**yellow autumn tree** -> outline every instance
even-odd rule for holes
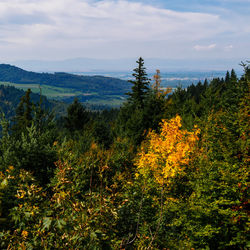
[[[157,97],[158,98],[163,97],[163,98],[167,95],[172,92],[172,88],[171,87],[163,88],[161,85],[161,78],[160,71],[158,68],[156,71],[156,74],[153,76],[154,82],[151,87],[154,90]]]
[[[161,185],[169,185],[171,181],[177,174],[181,174],[190,160],[190,154],[194,151],[195,145],[198,139],[199,130],[196,126],[192,132],[185,130],[181,129],[181,118],[178,114],[176,117],[170,120],[162,120],[161,127],[159,135],[154,131],[149,132],[146,142],[142,146],[136,162],[138,172],[136,176],[142,175],[146,178],[152,178]]]

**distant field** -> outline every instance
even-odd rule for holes
[[[13,86],[19,89],[26,91],[29,87],[33,93],[40,93],[40,87],[43,96],[44,94],[47,98],[52,99],[64,101],[69,102],[67,103],[72,102],[72,98],[77,97],[81,100],[85,99],[81,102],[87,103],[91,105],[105,105],[113,107],[118,107],[122,104],[125,99],[124,97],[117,95],[100,95],[96,92],[86,93],[84,93],[78,90],[68,88],[64,88],[46,85],[30,84],[18,84],[7,82],[1,82],[0,80],[0,85]]]
[[[33,93],[40,93],[40,89],[41,87],[42,94],[46,96],[51,99],[60,99],[65,97],[69,97],[81,95],[88,96],[92,95],[96,95],[97,93],[94,92],[90,93],[83,93],[74,89],[67,88],[63,88],[52,86],[47,85],[29,84],[18,84],[6,82],[0,82],[0,84],[4,85],[13,86],[19,89],[26,91],[29,87]]]

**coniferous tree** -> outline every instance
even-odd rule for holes
[[[68,107],[67,112],[67,117],[65,117],[65,127],[71,132],[83,129],[84,125],[89,121],[89,114],[78,100],[79,99],[75,98],[73,103]]]
[[[227,71],[225,79],[225,82],[228,83],[230,82],[230,77],[231,79],[229,71]]]
[[[231,72],[231,78],[230,76],[231,81],[235,82],[237,80],[237,76],[234,69],[232,69]]]
[[[16,129],[23,127],[24,125],[24,121],[23,123],[24,117],[24,107],[23,98],[21,98],[21,100],[16,109],[16,115],[14,119],[14,124],[15,122],[14,129],[14,130],[18,130]]]
[[[136,107],[143,108],[144,104],[144,100],[148,91],[149,87],[148,88],[149,83],[149,79],[147,76],[146,69],[144,66],[144,60],[140,57],[136,63],[138,64],[138,67],[134,69],[133,77],[135,77],[135,80],[130,80],[129,83],[130,81],[133,85],[132,88],[132,92],[126,93],[130,96],[129,101],[133,103]]]
[[[24,99],[25,108],[24,113],[24,121],[26,126],[30,126],[31,125],[32,117],[32,104],[30,99],[31,89],[28,89],[25,94]]]
[[[208,86],[208,82],[207,77],[204,81],[204,88],[206,89]]]
[[[21,134],[21,132],[24,132],[26,128],[31,126],[32,122],[32,111],[33,113],[32,103],[30,97],[31,93],[31,89],[28,89],[25,93],[25,94],[21,99],[19,104],[16,110],[16,114],[13,120],[14,120],[14,124],[12,128],[13,131],[17,134]]]
[[[143,134],[146,129],[144,119],[144,110],[149,92],[149,80],[147,76],[146,69],[144,66],[144,60],[140,57],[137,61],[138,67],[133,70],[135,72],[131,75],[136,79],[128,81],[133,84],[131,90],[132,91],[126,94],[129,95],[128,102],[125,103],[121,109],[118,117],[116,129],[119,136],[124,136],[129,138],[137,145],[139,145],[143,138],[142,134]]]
[[[147,76],[146,70],[144,66],[144,60],[140,57],[137,62],[138,66],[134,71],[133,75],[135,78],[135,80],[129,82],[133,83],[132,90],[128,95],[130,96],[128,100],[121,109],[118,118],[117,122],[120,136],[125,136],[129,138],[135,145],[139,145],[144,138],[147,133],[149,129],[157,129],[159,123],[163,117],[165,110],[165,97],[171,90],[167,88],[166,92],[162,90],[160,85],[161,81],[159,69],[154,77],[155,82],[150,88],[149,84],[150,82]]]

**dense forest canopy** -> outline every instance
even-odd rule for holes
[[[241,63],[245,73],[238,77],[232,69],[224,78],[218,78],[174,90],[161,88],[160,70],[157,70],[152,87],[149,82],[143,59],[139,58],[130,83],[132,88],[127,91],[128,99],[119,109],[105,110],[101,112],[92,112],[85,108],[77,98],[68,108],[66,114],[57,120],[50,111],[44,108],[42,99],[34,105],[31,99],[32,94],[30,90],[23,94],[16,107],[14,116],[11,122],[2,115],[1,120],[2,134],[0,140],[0,243],[2,249],[246,249],[250,246],[248,233],[249,217],[248,187],[249,183],[249,103],[250,69],[249,62]],[[48,79],[53,76],[45,74],[34,75],[34,80],[44,76]],[[1,87],[0,94],[10,89]],[[63,75],[55,74],[58,79]]]
[[[12,86],[10,86],[0,85],[0,111],[4,113],[6,117],[7,118],[11,118],[15,116],[15,112],[18,105],[20,101],[21,97],[25,95],[25,91],[16,88]],[[31,93],[30,95],[31,99],[34,104],[40,102],[40,98],[42,98],[42,105],[44,109],[50,109],[52,110],[55,105],[55,102],[51,101],[47,101],[49,100],[44,96],[42,96],[42,97],[38,94]]]

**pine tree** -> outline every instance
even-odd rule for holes
[[[132,92],[126,93],[130,96],[129,101],[133,103],[136,107],[141,108],[143,108],[144,104],[144,100],[149,88],[148,86],[150,81],[149,82],[149,78],[147,76],[146,69],[144,66],[144,60],[140,57],[136,63],[138,64],[138,67],[133,70],[135,73],[132,74],[135,79],[136,80],[130,80],[129,83],[130,81],[133,85],[132,88]]]

